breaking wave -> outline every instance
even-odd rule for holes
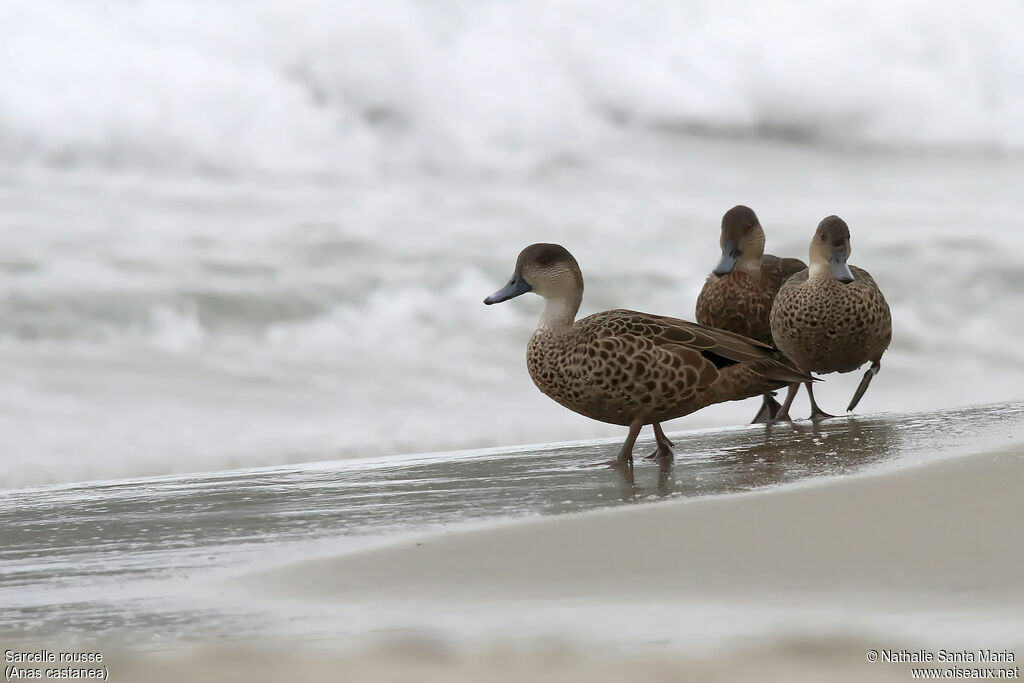
[[[562,158],[598,155],[608,140],[630,131],[738,136],[765,135],[844,147],[1020,152],[1024,146],[1024,55],[1016,28],[1024,23],[1024,5],[1002,0],[979,6],[948,2],[887,3],[881,0],[761,3],[703,0],[635,0],[631,2],[447,0],[443,2],[291,0],[156,3],[121,0],[11,0],[0,11],[0,154],[8,163],[178,172],[370,175],[394,169],[453,171],[468,169],[514,170]]]

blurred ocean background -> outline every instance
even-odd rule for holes
[[[278,0],[152,2],[140,0],[4,0],[0,19],[0,487],[617,435],[623,430],[576,416],[537,392],[525,371],[525,346],[541,306],[534,296],[487,308],[480,301],[506,281],[519,249],[533,241],[560,241],[580,260],[588,286],[581,314],[620,306],[689,318],[704,278],[717,261],[720,214],[736,203],[748,204],[760,215],[771,253],[804,258],[815,225],[833,212],[851,224],[854,263],[875,275],[894,310],[894,342],[859,412],[910,410],[1022,398],[1024,377],[1024,162],[1024,5],[1017,2],[708,1]],[[749,401],[716,406],[668,425],[669,430],[745,423],[758,407]],[[825,410],[841,411],[861,376],[830,376],[817,393]]]

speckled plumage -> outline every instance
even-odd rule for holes
[[[701,324],[731,331],[767,344],[773,344],[770,317],[773,302],[781,286],[790,276],[806,267],[800,259],[778,257],[764,253],[760,260],[760,270],[757,276],[736,269],[721,276],[712,273],[708,277],[698,297],[696,305],[696,320]]]
[[[881,357],[890,344],[892,334],[891,313],[883,295],[872,277],[864,270],[849,266],[847,262],[852,251],[849,227],[840,217],[832,215],[820,222],[810,243],[808,268],[790,277],[779,291],[772,308],[771,324],[774,343],[803,371],[824,374],[834,372],[851,372],[867,362],[872,362],[847,407],[849,412],[855,408],[880,368]],[[774,420],[790,419],[788,413],[798,386],[792,385]],[[811,419],[833,417],[819,408],[814,398],[812,384],[806,384],[811,406]]]
[[[770,322],[770,312],[776,293],[789,276],[806,266],[799,259],[780,258],[764,253],[766,238],[755,212],[747,206],[736,205],[723,214],[719,244],[722,251],[721,260],[708,277],[696,303],[696,320],[702,324],[735,332],[769,345],[773,344]],[[761,407],[753,419],[755,423],[768,421],[774,417],[779,407],[772,394],[765,392]]]
[[[483,301],[490,306],[532,291],[544,298],[545,306],[527,352],[527,366],[534,383],[545,394],[570,410],[599,421],[628,426],[630,430],[615,462],[631,471],[633,446],[643,424],[654,424],[658,458],[672,458],[672,445],[658,423],[680,417],[714,403],[745,398],[809,378],[778,350],[739,335],[681,320],[626,310],[612,310],[575,320],[583,296],[583,278],[577,262],[567,250],[556,244],[533,244],[521,251],[513,274],[506,285]]]
[[[680,417],[715,403],[747,398],[805,379],[777,350],[738,335],[681,320],[625,310],[614,310],[595,314],[575,322],[570,329],[558,333],[541,327],[528,343],[527,364],[531,377],[542,393],[575,412],[603,422],[626,426],[638,420],[647,425]]]
[[[850,266],[855,281],[846,284],[827,276],[809,279],[809,271],[805,269],[792,276],[780,289],[771,313],[771,324],[776,345],[803,370],[814,373],[851,372],[869,361],[878,362],[891,342],[892,328],[890,309],[878,286],[866,270]]]

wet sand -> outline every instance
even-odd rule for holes
[[[1024,515],[1024,405],[1006,404],[935,413],[871,416],[778,428],[745,428],[686,433],[675,439],[684,455],[670,470],[639,462],[633,485],[607,470],[585,466],[618,447],[607,441],[450,454],[15,490],[0,493],[0,647],[100,649],[114,680],[164,680],[586,681],[863,681],[908,680],[911,663],[867,663],[868,650],[1008,650],[1016,662],[935,664],[931,667],[1016,667],[1024,655],[1024,555],[1018,526]]]
[[[514,601],[572,597],[607,601],[647,596],[660,599],[719,598],[763,599],[767,597],[914,606],[924,609],[1024,605],[1024,544],[1019,542],[1024,511],[1024,449],[1015,445],[1008,450],[965,456],[933,464],[764,491],[536,519],[499,527],[438,535],[329,559],[301,562],[268,575],[261,584],[275,590],[322,600],[411,599]]]
[[[216,645],[183,643],[129,650],[116,643],[98,644],[114,681],[331,681],[424,682],[515,681],[566,682],[659,681],[905,681],[917,668],[1003,670],[1017,678],[1024,649],[1024,551],[1019,541],[1024,451],[1017,445],[1001,450],[818,482],[740,494],[531,519],[488,528],[435,534],[337,557],[295,562],[231,582],[257,600],[273,601],[284,596],[316,604],[335,615],[335,632],[310,638],[239,639]],[[868,652],[965,652],[976,658],[987,649],[1012,653],[1010,662],[868,662]],[[360,632],[339,633],[355,602],[374,612],[405,615],[405,628],[370,627]],[[733,614],[747,625],[729,638],[709,641],[697,635],[725,604],[741,607]],[[687,621],[675,636],[688,637],[686,642],[630,642],[648,616],[661,625]],[[532,615],[550,625],[554,607],[578,630],[553,635],[523,616]],[[475,616],[467,627],[477,638],[454,639],[444,623],[458,614]],[[500,636],[491,626],[512,620],[514,636]],[[666,620],[652,605],[675,615]],[[622,631],[622,643],[608,636]]]
[[[495,643],[463,653],[430,641],[391,642],[349,652],[259,646],[204,647],[188,651],[149,653],[116,653],[110,659],[111,680],[169,683],[185,680],[312,683],[359,681],[378,683],[557,683],[720,683],[750,681],[771,683],[894,682],[911,680],[909,664],[869,664],[863,655],[878,644],[863,639],[813,638],[782,640],[693,655],[659,652],[623,652],[581,648],[558,643],[528,646]]]
[[[867,662],[868,650],[969,652],[977,660],[982,650],[1009,651],[1016,661],[993,663],[939,661],[925,666],[1004,669],[1017,677],[1024,644],[1024,545],[1019,542],[1024,508],[1024,449],[1016,445],[941,461],[753,492],[535,519],[492,528],[445,533],[347,555],[296,563],[253,578],[250,586],[257,591],[350,606],[355,603],[403,614],[424,632],[460,621],[465,632],[501,633],[500,621],[515,621],[514,630],[545,634],[560,615],[562,632],[573,644],[564,658],[551,659],[551,650],[528,649],[525,657],[516,656],[516,640],[430,663],[439,680],[469,680],[486,674],[499,680],[857,680],[908,680],[915,663]],[[375,661],[384,680],[403,680],[401,654],[361,653],[346,662]],[[730,607],[744,624],[729,638],[706,640],[699,633],[717,619],[727,618]],[[618,631],[625,641],[650,630],[648,619],[670,645],[648,652],[651,641],[634,649],[615,640]],[[579,650],[579,639],[597,636],[602,646]]]
[[[252,579],[258,591],[348,605],[363,603],[386,608],[410,604],[439,626],[450,615],[471,614],[473,605],[490,618],[476,620],[484,631],[510,614],[529,622],[532,605],[539,624],[552,604],[579,612],[583,633],[599,631],[602,611],[608,615],[604,639],[614,642],[616,629],[634,630],[636,625],[614,623],[616,616],[674,611],[683,622],[722,607],[744,606],[749,632],[770,635],[779,623],[797,625],[797,634],[857,625],[866,629],[887,626],[930,641],[1004,647],[1009,637],[1024,633],[1024,544],[1020,543],[1020,522],[1024,515],[1024,448],[1013,447],[914,466],[754,492],[529,520],[491,528],[445,533],[336,557],[294,563]],[[684,640],[712,627],[683,623],[662,625],[664,638]]]

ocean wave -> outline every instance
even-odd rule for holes
[[[1024,22],[1024,6],[1005,0],[970,7],[961,3],[856,1],[770,3],[649,0],[626,2],[522,2],[382,0],[376,3],[274,0],[212,4],[189,0],[171,4],[92,0],[69,4],[53,0],[11,0],[0,11],[0,58],[6,66],[0,85],[0,152],[8,163],[177,171],[373,175],[392,168],[442,170],[478,168],[512,171],[570,155],[594,155],[623,131],[772,136],[847,147],[1024,151],[1024,57],[1015,28]]]
[[[517,359],[536,316],[535,306],[482,307],[480,299],[504,280],[503,266],[484,269],[456,262],[439,265],[428,259],[412,264],[389,264],[384,280],[361,284],[362,272],[337,273],[332,285],[294,282],[287,286],[253,285],[246,279],[228,286],[209,283],[159,289],[124,276],[120,288],[86,288],[74,280],[36,292],[16,287],[0,299],[0,341],[15,345],[36,343],[116,345],[193,353],[220,349],[262,358],[270,363],[291,359],[327,362],[371,383],[390,366],[404,366],[410,374],[443,360],[450,371],[475,358],[483,369],[492,353]],[[979,267],[998,246],[989,239],[934,238],[927,246],[900,238],[889,245],[880,237],[857,252],[883,276],[890,304],[900,312],[893,350],[911,353],[924,349],[980,357],[998,354],[1002,361],[1024,368],[1024,350],[1004,346],[1005,329],[1023,333],[1019,270],[1012,262]],[[692,318],[691,293],[699,290],[704,262],[674,260],[671,271],[660,271],[655,254],[646,261],[646,271],[617,275],[614,253],[599,259],[582,313],[641,300],[654,309]],[[664,251],[681,253],[694,235],[685,232],[665,240],[674,245]],[[968,313],[982,305],[988,314],[978,317]],[[474,330],[465,340],[457,330]],[[479,341],[485,330],[490,335],[484,344]]]
[[[1019,399],[1024,374],[1024,351],[1012,342],[1024,335],[1024,300],[1019,272],[1024,246],[1017,224],[1022,161],[986,158],[850,155],[757,142],[690,140],[681,145],[647,145],[591,165],[565,165],[522,176],[437,177],[401,173],[383,180],[328,183],[312,180],[172,178],[91,172],[12,172],[0,184],[0,376],[0,448],[6,455],[2,486],[606,436],[621,438],[622,429],[582,418],[538,393],[524,366],[524,349],[542,307],[534,295],[489,308],[481,300],[507,280],[519,249],[534,240],[564,243],[577,256],[588,282],[581,315],[621,306],[692,319],[696,293],[717,259],[721,212],[739,201],[755,207],[764,224],[772,254],[804,257],[819,217],[834,211],[850,221],[856,264],[872,271],[893,307],[894,340],[863,407],[864,414]],[[749,401],[711,406],[667,426],[671,430],[746,423],[755,408]],[[861,377],[829,375],[815,392],[825,409],[845,405]]]

